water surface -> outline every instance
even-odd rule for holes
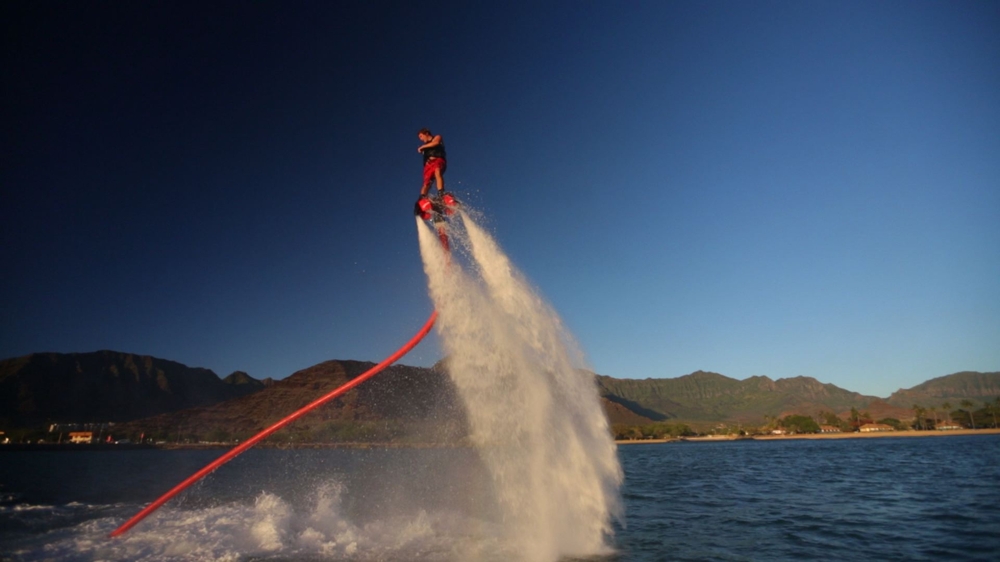
[[[625,446],[618,449],[626,473],[625,492],[628,527],[618,534],[617,544],[626,560],[1000,560],[1000,435],[972,436],[784,441],[746,441]]]
[[[251,450],[181,495],[120,539],[108,540],[105,535],[160,494],[222,453],[217,451],[0,452],[0,560],[257,560],[280,561],[356,560],[511,560],[511,551],[505,547],[502,514],[491,497],[496,490],[473,449],[277,450]],[[616,553],[597,558],[602,561],[789,560],[1000,560],[1000,435],[940,437],[629,445],[618,448],[624,472],[625,525],[611,541]]]

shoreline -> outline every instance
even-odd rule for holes
[[[916,430],[873,432],[852,432],[816,434],[777,435],[733,436],[716,436],[694,437],[662,439],[616,440],[616,445],[655,444],[690,442],[719,442],[742,441],[816,440],[829,439],[859,439],[905,437],[937,437],[967,435],[993,435],[1000,434],[1000,428],[970,429],[941,431],[931,430],[920,431]]]
[[[753,436],[755,440],[777,440],[800,439],[839,439],[862,438],[903,437],[936,437],[966,435],[981,435],[1000,434],[1000,429],[989,428],[981,429],[941,430],[917,430],[870,432],[863,433],[859,432],[818,434],[778,435]]]
[[[731,435],[655,439],[615,440],[615,445],[632,445],[678,443],[690,442],[694,443],[744,441],[818,440],[833,439],[851,439],[935,437],[1000,434],[1000,428],[937,431],[933,430],[916,430],[873,432],[852,432],[817,434],[735,436]],[[119,450],[192,450],[231,449],[239,444],[212,443],[166,444],[71,444],[67,443],[21,444],[11,443],[0,445],[0,454],[4,451],[96,451]],[[338,443],[261,443],[254,447],[262,449],[384,449],[407,448],[415,449],[468,448],[469,444],[445,443],[342,442]]]

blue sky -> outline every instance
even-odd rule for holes
[[[278,378],[327,359],[379,360],[407,340],[431,311],[410,214],[422,172],[415,131],[424,126],[444,135],[449,154],[448,187],[487,214],[498,241],[571,327],[596,372],[620,378],[675,377],[703,368],[737,378],[806,376],[878,397],[954,371],[1000,371],[1000,4],[989,2],[691,2],[412,3],[390,2],[53,3],[5,2],[0,7],[3,29],[2,180],[0,356],[110,349],[153,355],[215,370]],[[429,366],[441,357],[433,337],[401,362]]]

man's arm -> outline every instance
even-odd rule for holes
[[[424,149],[436,146],[442,143],[442,135],[437,135],[432,138],[432,140],[418,148],[418,152],[422,152]]]

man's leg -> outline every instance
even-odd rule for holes
[[[426,196],[432,179],[432,175],[429,170],[426,164],[425,165],[423,175],[423,182],[420,193],[422,198]]]
[[[435,168],[435,175],[437,190],[439,195],[444,192],[444,184],[443,175],[440,167]]]

